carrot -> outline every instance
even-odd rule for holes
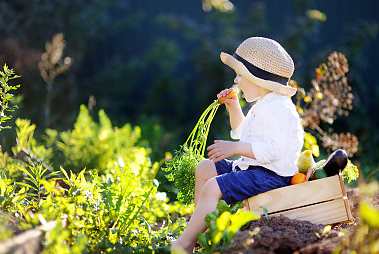
[[[219,98],[218,101],[221,105],[222,104],[225,103],[225,99],[229,99],[233,98],[237,93],[238,95],[238,91],[234,90],[227,95],[227,96]]]

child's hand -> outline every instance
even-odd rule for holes
[[[231,92],[236,91],[232,88],[228,88],[230,89],[225,89],[220,92],[217,96],[218,99],[222,98],[225,98],[224,102],[228,110],[229,109],[232,107],[236,107],[239,106],[239,103],[237,95],[236,95],[229,99],[226,98]]]
[[[207,147],[209,159],[214,161],[215,162],[231,157],[235,155],[235,148],[236,142],[219,140],[215,140],[213,144],[208,147]]]

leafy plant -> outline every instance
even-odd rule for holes
[[[357,253],[364,254],[379,253],[379,209],[372,204],[373,196],[378,193],[379,189],[379,184],[375,181],[368,184],[360,184],[360,206],[358,210],[357,225],[355,229],[350,231],[346,232],[344,237],[340,244],[333,252],[333,254],[346,253]]]
[[[16,132],[17,136],[16,139],[17,143],[16,146],[11,149],[14,155],[18,160],[23,162],[31,166],[34,164],[41,164],[45,167],[51,169],[48,165],[52,156],[52,149],[38,143],[34,136],[35,128],[36,130],[36,125],[31,123],[31,121],[27,119],[16,119],[15,123],[16,125]]]
[[[28,170],[24,168],[20,168],[21,171],[25,173],[25,180],[27,180],[31,182],[29,183],[21,182],[17,182],[17,184],[26,187],[35,191],[37,193],[30,193],[29,195],[37,198],[37,202],[39,202],[43,194],[46,194],[45,189],[43,183],[47,179],[57,175],[58,172],[53,172],[49,174],[45,174],[48,169],[43,167],[41,163],[37,165],[29,166],[29,170]]]
[[[263,213],[267,221],[267,226],[271,225],[270,224],[270,217],[269,217],[267,208],[266,208],[262,206]]]
[[[18,224],[20,229],[30,229],[46,221],[58,220],[56,228],[44,238],[43,244],[45,253],[52,253],[59,249],[63,253],[103,253],[107,252],[144,253],[151,251],[162,253],[169,253],[168,240],[179,236],[184,230],[186,223],[184,216],[192,212],[191,208],[185,207],[180,203],[167,204],[168,200],[162,201],[156,193],[158,184],[154,177],[162,162],[151,163],[148,156],[150,149],[136,146],[141,134],[138,127],[133,128],[128,124],[121,128],[114,127],[103,111],[99,112],[99,124],[93,121],[84,107],[73,131],[69,131],[67,142],[62,144],[60,132],[50,129],[46,138],[46,146],[40,144],[34,137],[35,125],[31,125],[29,120],[17,120],[17,132],[18,144],[13,149],[18,159],[1,152],[0,203],[2,211],[8,211],[22,219]],[[62,161],[70,161],[71,158],[86,161],[92,158],[91,149],[99,156],[94,165],[102,170],[83,169],[78,173],[73,170],[67,171],[62,167],[59,174],[64,178],[50,178],[49,169],[43,163],[35,163],[36,159],[30,158],[42,158],[54,162],[53,166],[58,164],[54,156],[63,150],[57,150],[58,143],[67,153],[60,153]],[[67,227],[59,222],[62,215],[67,215]],[[92,146],[86,146],[85,141],[98,140]],[[82,149],[83,158],[75,157],[74,152],[78,152]],[[25,175],[22,178],[14,173],[15,169]],[[7,173],[17,177],[7,178]],[[62,136],[68,132],[61,132]]]
[[[138,146],[136,145],[141,137],[141,130],[139,126],[132,127],[131,123],[120,127],[114,127],[103,109],[98,112],[99,122],[94,121],[85,105],[81,105],[79,114],[72,130],[58,132],[57,130],[47,129],[45,138],[46,146],[53,150],[50,158],[51,162],[64,168],[69,168],[77,173],[84,168],[90,169],[97,169],[99,174],[103,174],[105,169],[113,167],[117,164],[122,167],[129,166],[136,175],[143,175],[149,179],[154,179],[158,166],[157,164],[152,170],[146,170],[151,167],[151,162],[148,156],[151,149]]]
[[[3,211],[17,212],[20,204],[26,199],[27,195],[27,188],[22,188],[18,190],[16,190],[17,185],[15,183],[13,179],[7,177],[4,170],[0,170],[0,210]]]
[[[243,226],[248,222],[261,217],[249,211],[245,211],[240,209],[243,205],[243,201],[238,202],[230,206],[228,206],[224,200],[220,200],[214,212],[207,214],[205,219],[208,230],[204,234],[200,233],[198,236],[199,242],[204,249],[204,253],[212,253],[225,251],[231,243],[234,236],[238,231]]]
[[[359,169],[349,160],[348,159],[348,163],[345,168],[342,172],[343,178],[347,179],[348,183],[349,183],[354,180],[357,180],[359,176]]]
[[[12,116],[6,114],[13,111],[18,107],[16,106],[10,106],[9,103],[14,95],[11,93],[13,90],[17,90],[20,86],[21,85],[11,85],[10,86],[9,81],[20,77],[19,75],[16,75],[13,69],[9,69],[7,65],[5,64],[4,63],[3,70],[4,71],[0,71],[0,76],[1,74],[0,81],[0,131],[7,128],[11,128],[8,126],[3,126],[3,123],[12,118],[10,117]]]
[[[216,113],[220,103],[216,100],[204,111],[185,143],[181,145],[179,150],[175,151],[175,156],[170,161],[166,162],[166,167],[161,169],[169,173],[167,176],[168,180],[175,183],[175,187],[179,190],[178,199],[185,204],[190,204],[194,201],[195,171],[197,165],[203,158],[207,139],[211,123]]]
[[[4,216],[3,214],[0,214],[0,241],[1,241],[5,240],[9,238],[13,235],[13,231],[11,227],[8,225],[7,224],[8,220],[8,216]]]
[[[45,239],[43,243],[44,248],[43,249],[43,253],[50,254],[56,253],[69,254],[73,253],[74,254],[82,254],[88,244],[88,240],[86,236],[82,235],[76,239],[74,243],[70,244],[67,244],[67,239],[69,239],[71,234],[70,230],[64,227],[63,223],[61,218],[58,218],[55,227],[45,235]]]

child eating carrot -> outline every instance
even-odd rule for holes
[[[207,229],[204,219],[207,214],[215,210],[220,198],[230,204],[273,189],[289,185],[292,176],[299,172],[296,162],[300,154],[303,143],[303,131],[298,113],[290,97],[296,93],[296,88],[290,87],[288,82],[294,71],[294,64],[292,59],[282,46],[274,40],[260,37],[251,37],[241,43],[233,55],[224,53],[220,55],[222,62],[234,69],[237,75],[234,81],[243,93],[243,97],[248,103],[255,102],[245,117],[243,113],[237,96],[224,100],[227,109],[228,109],[231,128],[231,137],[240,141],[231,141],[217,140],[207,148],[209,158],[200,162],[195,170],[195,210],[183,234],[172,245],[173,250],[181,249],[188,253],[192,253],[197,239],[198,232],[203,232]],[[228,96],[234,90],[230,88],[222,91],[216,96],[220,99]],[[241,157],[236,160],[227,159],[237,155]]]

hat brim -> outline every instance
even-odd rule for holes
[[[244,64],[232,56],[228,54],[223,52],[221,57],[220,57],[223,63],[234,69],[237,74],[242,76],[246,78],[256,84],[264,88],[274,92],[282,95],[293,96],[297,91],[297,89],[288,85],[289,84],[285,85],[281,84],[274,81],[262,79],[257,77],[250,73],[248,69],[244,66]]]

